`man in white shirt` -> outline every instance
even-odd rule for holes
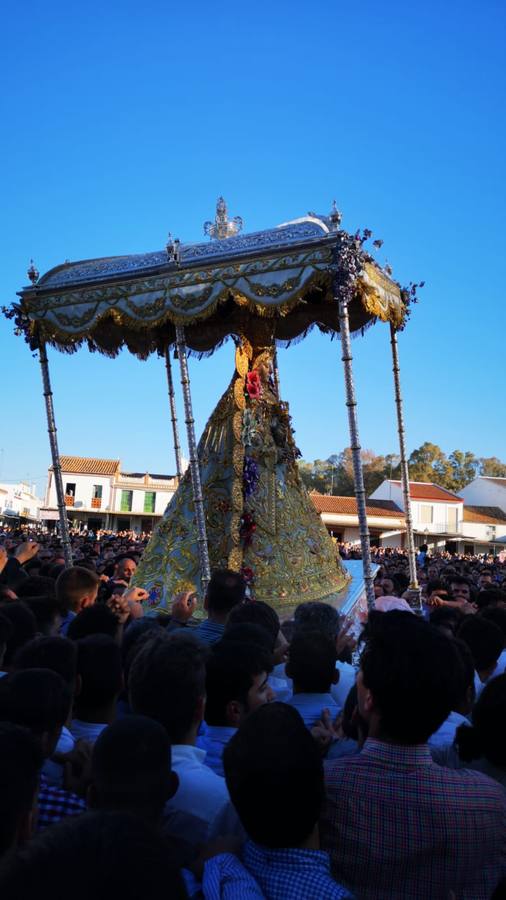
[[[172,746],[172,769],[179,778],[178,790],[165,806],[168,830],[173,831],[177,826],[178,835],[195,846],[220,834],[240,831],[238,820],[230,801],[225,781],[205,764],[206,752],[196,746],[197,735],[204,716],[206,697],[206,670],[207,648],[190,634],[181,631],[156,635],[144,645],[135,658],[130,673],[129,683],[130,703],[133,712],[155,719],[165,728]]]

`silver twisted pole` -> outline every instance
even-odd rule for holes
[[[174,444],[174,448],[177,477],[180,482],[183,473],[182,471],[181,450],[179,440],[177,413],[170,355],[170,347],[167,347],[165,353],[165,360],[167,376],[169,401],[170,407]]]
[[[205,591],[211,575],[210,569],[204,508],[200,475],[197,445],[195,436],[187,358],[184,327],[176,325],[176,343],[180,367],[183,396],[189,453],[189,460],[198,537],[198,548],[202,582]]]
[[[43,385],[43,392],[45,400],[48,430],[58,507],[61,537],[66,568],[72,566],[72,552],[66,510],[57,437],[57,432],[54,413],[53,396],[51,387],[46,347],[44,341],[39,342],[39,356]]]
[[[278,361],[277,348],[275,348],[273,361],[274,365],[274,371],[273,373],[274,377],[274,381],[277,397],[279,401],[280,398],[280,383]]]
[[[414,540],[412,512],[409,484],[409,473],[406,449],[403,404],[400,381],[400,371],[397,335],[394,324],[390,321],[390,339],[392,354],[395,398],[397,417],[401,474],[402,487],[404,502],[404,509],[406,524],[406,531],[411,589],[419,591],[416,563],[416,552]]]
[[[348,309],[348,300],[340,296],[340,292],[336,290],[339,309],[340,332],[344,370],[345,389],[354,475],[355,494],[356,498],[365,587],[368,608],[373,610],[375,601],[370,544],[370,539],[366,509],[366,501],[361,456],[361,447],[359,438],[356,397],[353,376],[351,345]]]

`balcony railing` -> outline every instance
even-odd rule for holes
[[[65,495],[65,505],[69,507],[73,507],[74,505],[74,496],[72,495]]]
[[[91,500],[91,508],[94,509],[100,509],[102,504],[102,498],[94,497]]]
[[[420,532],[426,531],[429,535],[446,534],[453,534],[457,535],[462,533],[463,520],[460,520],[456,523],[439,522],[435,523],[416,523],[416,529]]]

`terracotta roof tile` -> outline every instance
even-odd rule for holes
[[[107,476],[118,473],[120,465],[120,460],[86,458],[62,455],[60,458],[62,472],[69,474],[87,474]]]
[[[328,495],[322,495],[316,492],[311,492],[310,495],[312,502],[319,513],[327,513],[357,516],[357,506],[355,497],[351,497]],[[367,500],[366,511],[368,516],[389,517],[404,519],[404,515],[403,511],[399,509],[393,501],[373,500]]]
[[[467,522],[491,524],[495,523],[500,524],[506,524],[506,513],[498,507],[488,506],[484,506],[464,505],[464,521]]]
[[[462,499],[455,494],[433,483],[410,482],[410,498],[417,500],[430,500],[442,502],[462,502]],[[401,481],[393,481],[390,483],[401,486]]]

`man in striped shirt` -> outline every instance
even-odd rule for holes
[[[448,716],[459,679],[464,677],[462,663],[452,640],[422,620],[399,611],[372,615],[357,681],[359,713],[368,724],[369,736],[360,755],[326,764],[327,801],[322,820],[322,845],[330,854],[334,876],[348,884],[358,898],[374,898],[434,900],[454,896],[462,900],[487,900],[506,871],[506,794],[498,784],[475,771],[442,769],[433,762],[426,742]]]
[[[208,618],[195,628],[192,632],[201,642],[211,645],[222,638],[228,617],[232,609],[244,601],[246,584],[241,574],[229,570],[214,570],[209,583],[204,603]]]

